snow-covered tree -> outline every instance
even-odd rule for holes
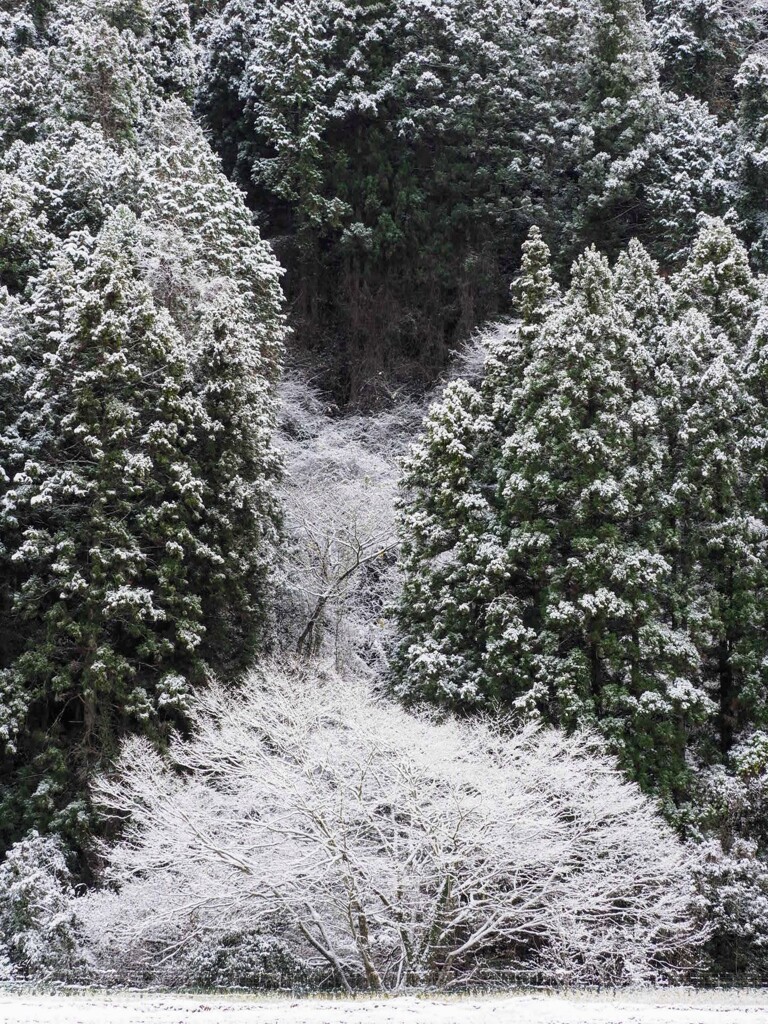
[[[575,221],[580,244],[596,242],[606,249],[614,249],[617,241],[626,241],[629,225],[638,220],[636,198],[631,179],[616,187],[616,165],[640,144],[652,128],[654,111],[661,101],[652,54],[650,37],[641,0],[592,0],[587,21],[590,43],[584,67],[586,90],[579,115],[580,150],[580,202]]]
[[[193,410],[185,393],[181,341],[166,311],[155,307],[138,267],[135,217],[119,207],[91,245],[84,235],[41,277],[39,286],[60,309],[61,330],[26,395],[29,415],[28,455],[6,498],[19,524],[22,542],[12,556],[23,578],[13,606],[26,639],[23,652],[9,668],[9,705],[22,698],[27,708],[48,706],[48,730],[58,718],[54,733],[74,728],[85,761],[89,750],[103,751],[125,717],[148,722],[169,713],[183,713],[185,696],[200,669],[194,662],[203,631],[199,595],[189,576],[189,557],[199,542],[194,532],[201,515],[203,484],[192,454]]]
[[[78,940],[74,899],[74,881],[61,841],[55,837],[41,835],[34,831],[9,849],[0,867],[0,940],[8,965],[15,975],[39,980],[70,978],[76,964]]]
[[[18,651],[18,634],[13,614],[13,604],[17,581],[12,559],[13,554],[19,543],[18,523],[5,505],[5,498],[14,476],[22,467],[25,459],[25,444],[19,433],[18,427],[26,390],[29,383],[29,369],[25,344],[25,322],[20,302],[10,297],[6,291],[0,291],[0,383],[3,399],[0,415],[0,572],[2,580],[0,586],[0,673],[10,662]],[[3,732],[3,739],[8,739],[8,734]]]
[[[591,249],[574,267],[571,288],[560,302],[554,302],[541,243],[535,235],[526,247],[523,272],[515,289],[523,320],[493,341],[482,387],[457,381],[430,410],[423,435],[406,462],[402,503],[404,590],[399,612],[403,633],[400,660],[404,691],[471,709],[499,699],[567,726],[599,721],[633,776],[651,789],[678,792],[685,773],[685,730],[709,705],[697,682],[698,651],[675,620],[673,568],[665,543],[665,523],[657,503],[665,461],[664,437],[655,395],[655,356],[670,297],[647,254],[636,244],[621,258],[614,274],[604,258]]]
[[[92,244],[88,235],[73,235],[57,260],[39,276],[30,300],[28,346],[47,352],[26,395],[24,417],[15,427],[25,445],[24,458],[5,496],[5,518],[18,534],[18,545],[10,554],[18,582],[12,601],[12,625],[22,638],[4,672],[6,746],[26,762],[40,745],[28,732],[27,720],[40,720],[47,745],[71,751],[72,765],[83,769],[111,749],[114,737],[128,725],[158,734],[164,722],[182,719],[189,688],[204,677],[203,660],[227,668],[246,661],[264,624],[265,577],[274,540],[276,511],[271,482],[276,464],[270,448],[271,404],[259,323],[236,282],[209,293],[196,338],[196,363],[191,367],[185,340],[143,279],[147,242],[143,227],[126,208],[117,208]],[[47,813],[54,813],[64,794],[48,791]],[[61,785],[70,793],[74,779],[66,771]],[[33,802],[24,814],[37,814]]]
[[[606,187],[609,194],[614,191],[620,196],[630,190],[638,206],[633,219],[633,231],[662,263],[677,265],[686,257],[698,232],[698,218],[702,210],[712,215],[727,215],[735,203],[737,195],[734,127],[729,121],[722,125],[703,103],[690,97],[679,98],[669,93],[659,93],[655,103],[656,118],[646,137],[611,169]]]
[[[768,944],[768,838],[766,831],[768,791],[768,736],[763,729],[748,731],[732,749],[726,765],[713,766],[701,772],[686,811],[689,829],[696,842],[694,853],[698,859],[696,873],[703,914],[713,925],[709,946],[717,967],[743,983],[762,977],[765,971]]]
[[[265,326],[259,323],[234,281],[205,296],[205,304],[196,338],[195,383],[199,404],[194,451],[202,481],[200,522],[195,531],[198,544],[190,569],[201,599],[201,611],[206,630],[202,651],[207,663],[228,673],[248,666],[266,633],[270,573],[277,544],[279,515],[274,485],[279,463],[271,442],[274,416],[272,390],[259,340]]]
[[[696,216],[702,211],[723,215],[731,204],[735,173],[732,126],[721,126],[701,101],[678,97],[662,88],[642,2],[617,3],[600,0],[548,0],[526,6],[528,39],[524,52],[526,71],[519,127],[523,141],[523,208],[555,240],[557,265],[563,270],[589,241],[614,254],[633,235],[641,239],[655,257],[666,261],[683,257],[696,232]]]
[[[90,0],[82,5],[62,2],[32,18],[32,29],[0,47],[0,93],[7,102],[0,117],[0,282],[14,297],[1,302],[2,369],[9,390],[0,425],[3,468],[0,550],[4,568],[0,652],[4,707],[3,844],[31,825],[47,825],[82,788],[89,768],[110,750],[125,727],[161,735],[172,720],[183,720],[184,694],[212,666],[226,673],[242,668],[265,633],[268,568],[276,538],[275,458],[270,438],[274,416],[273,393],[284,338],[279,267],[184,103],[172,96],[185,88],[181,80],[187,5],[133,0]],[[65,826],[82,838],[84,806],[74,798]]]
[[[699,212],[724,215],[733,201],[733,126],[720,123],[699,98],[679,97],[662,87],[642,0],[557,0],[480,3],[475,0],[400,0],[254,4],[232,0],[209,23],[198,104],[228,169],[239,179],[289,270],[287,286],[300,339],[329,353],[344,398],[376,402],[366,391],[379,373],[398,377],[409,364],[433,375],[445,361],[446,349],[503,306],[508,276],[528,226],[536,223],[555,244],[556,265],[561,272],[590,241],[614,254],[636,233],[656,258],[680,260],[690,245]]]
[[[706,315],[713,329],[723,332],[727,342],[739,353],[743,350],[752,331],[758,311],[759,287],[751,268],[747,251],[732,229],[722,219],[704,217],[698,234],[685,265],[675,277],[673,284],[677,295],[677,306],[679,310],[692,309]]]
[[[196,701],[200,717],[194,740],[172,744],[170,766],[139,739],[126,746],[115,774],[99,783],[98,798],[106,813],[124,822],[123,838],[106,852],[108,880],[117,885],[77,902],[87,947],[98,971],[107,972],[118,957],[138,968],[176,957],[191,935],[213,936],[234,929],[278,930],[286,947],[348,989],[398,989],[418,983],[451,984],[529,972],[574,981],[639,980],[662,976],[698,939],[688,911],[692,892],[689,869],[679,844],[635,786],[623,781],[612,761],[588,735],[565,736],[555,731],[508,733],[503,725],[422,719],[375,699],[360,683],[267,666],[235,697],[214,689]]]
[[[397,462],[420,419],[420,407],[409,402],[375,416],[334,416],[307,381],[292,373],[280,385],[279,444],[284,463],[281,493],[284,516],[284,543],[279,564],[276,635],[282,649],[332,659],[338,671],[385,671],[392,624],[387,612],[397,593],[395,506],[398,472]]]
[[[257,7],[232,0],[212,27],[200,103],[215,133],[219,131],[227,165],[234,163],[289,267],[288,288],[304,338],[331,346],[343,372],[351,376],[346,389],[357,399],[380,372],[398,372],[397,362],[423,358],[436,367],[444,358],[448,336],[467,332],[487,309],[496,309],[506,290],[496,264],[518,228],[510,190],[514,188],[516,143],[511,119],[517,95],[517,10],[506,3],[445,0],[429,5],[409,2],[272,3]]]
[[[656,50],[661,61],[663,80],[680,96],[692,96],[707,102],[714,111],[726,113],[732,112],[734,96],[733,78],[749,47],[764,32],[767,10],[763,0],[652,0],[653,16],[651,22]]]
[[[36,208],[34,192],[24,181],[13,175],[0,171],[0,286],[12,292],[22,291],[33,273],[41,269],[52,246],[54,240],[47,226],[45,215]]]
[[[671,329],[662,365],[667,388],[664,397],[665,412],[674,409],[670,437],[673,474],[668,511],[674,523],[672,554],[681,598],[680,607],[703,659],[704,674],[718,708],[717,743],[727,753],[737,732],[751,714],[742,704],[762,676],[765,640],[760,605],[764,586],[763,553],[765,527],[749,504],[742,459],[742,425],[752,421],[735,352],[720,333],[714,333],[703,315],[692,312]]]
[[[164,97],[178,95],[188,101],[192,100],[197,77],[189,5],[188,0],[154,0],[152,7],[152,16],[149,28],[150,65],[153,77]]]
[[[405,463],[402,484],[406,494],[400,504],[403,580],[399,614],[403,638],[400,657],[402,691],[417,701],[425,698],[467,707],[497,696],[496,688],[503,674],[492,670],[493,629],[502,629],[515,612],[515,603],[505,601],[506,554],[498,541],[498,528],[493,511],[493,478],[483,457],[483,441],[493,428],[482,394],[462,380],[449,385],[439,402],[429,409],[421,438],[412,448]]]
[[[735,81],[739,97],[739,103],[737,120],[739,144],[739,168],[740,208],[752,244],[751,255],[761,269],[765,271],[768,266],[768,217],[763,200],[768,186],[768,72],[768,55],[763,52],[757,52],[748,57],[739,69]]]
[[[666,409],[671,413],[670,462],[673,474],[670,509],[675,523],[674,559],[680,588],[688,604],[687,617],[703,659],[704,674],[718,707],[717,741],[725,754],[742,728],[760,711],[766,640],[763,617],[765,526],[764,513],[750,484],[750,461],[760,418],[745,372],[744,355],[757,313],[757,289],[744,248],[721,221],[705,224],[686,265],[674,283],[682,316],[670,329],[666,350],[660,362]]]
[[[246,100],[243,94],[244,75],[249,54],[258,41],[257,31],[265,5],[246,0],[230,0],[222,5],[221,11],[206,24],[205,43],[200,56],[200,77],[196,97],[196,108],[204,119],[227,174],[231,175],[239,165],[242,127]]]
[[[137,122],[144,114],[151,100],[151,81],[146,73],[142,74],[141,45],[134,33],[122,32],[98,17],[90,21],[75,19],[63,23],[57,45],[50,50],[50,61],[53,72],[60,83],[61,93],[56,99],[56,113],[60,112],[66,120],[81,120],[87,124],[97,124],[107,137],[119,144],[133,142]]]

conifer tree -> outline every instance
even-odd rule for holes
[[[768,55],[758,52],[749,56],[741,66],[735,79],[739,100],[737,120],[739,161],[739,205],[751,245],[751,256],[759,268],[764,271],[768,268],[768,214],[765,208],[765,198],[768,182]]]
[[[522,247],[520,270],[510,288],[512,303],[517,316],[513,324],[503,324],[487,344],[487,360],[484,368],[487,381],[483,389],[491,408],[504,418],[503,410],[499,406],[507,400],[509,391],[516,387],[528,361],[543,321],[561,299],[560,289],[554,279],[550,251],[538,226],[532,226]]]
[[[534,34],[530,57],[535,109],[533,130],[529,133],[536,151],[539,138],[553,143],[549,199],[558,207],[565,205],[559,226],[567,256],[571,258],[585,245],[593,242],[615,251],[642,216],[634,185],[623,163],[643,144],[655,125],[656,113],[661,101],[642,2],[632,0],[547,0],[533,9],[530,20]]]
[[[669,455],[672,474],[668,508],[673,529],[670,557],[674,560],[679,612],[701,656],[704,682],[716,704],[711,710],[719,750],[727,755],[743,717],[739,707],[739,694],[757,668],[748,648],[760,640],[753,628],[762,572],[760,565],[759,528],[746,503],[742,467],[741,434],[744,424],[752,419],[734,347],[700,312],[690,311],[670,328],[662,355],[660,379],[665,417],[670,426]]]
[[[142,67],[142,43],[132,32],[120,32],[98,16],[89,22],[73,19],[63,25],[56,46],[50,50],[50,65],[60,84],[61,94],[55,98],[56,111],[67,120],[81,120],[88,124],[97,123],[104,134],[119,145],[134,142],[137,123],[151,102],[152,84]]]
[[[524,267],[516,286],[516,304],[523,315],[516,325],[499,333],[492,345],[481,390],[455,384],[431,411],[427,433],[406,464],[403,522],[405,541],[405,595],[399,616],[404,635],[401,657],[407,689],[466,709],[499,700],[567,727],[593,722],[609,736],[630,774],[648,788],[677,800],[686,789],[686,735],[700,725],[712,707],[700,684],[699,655],[676,600],[668,521],[661,496],[666,473],[665,422],[657,401],[657,358],[672,311],[671,293],[642,247],[633,244],[613,273],[604,258],[592,249],[574,266],[571,290],[557,302],[547,268],[546,249],[535,232],[525,247]],[[431,489],[451,466],[451,486]],[[457,525],[465,543],[456,545]]]
[[[673,281],[677,306],[680,311],[692,308],[704,314],[714,329],[724,333],[729,343],[739,352],[743,351],[754,325],[758,309],[759,290],[750,266],[747,251],[731,229],[722,219],[705,217],[686,264]]]
[[[332,346],[348,391],[356,395],[375,376],[417,356],[436,367],[444,360],[448,341],[467,332],[486,311],[498,309],[506,289],[498,264],[520,237],[515,205],[517,141],[510,119],[519,93],[515,54],[520,41],[516,9],[499,0],[481,6],[472,0],[433,3],[349,0],[329,8],[327,4],[273,3],[255,12],[232,0],[212,30],[212,52],[205,64],[214,82],[202,89],[202,109],[225,120],[225,158],[238,163],[237,173],[289,266],[288,287],[302,335],[309,341]],[[243,102],[242,116],[236,114],[235,81]]]
[[[165,98],[177,95],[189,102],[193,99],[196,76],[195,58],[189,7],[187,0],[154,0],[149,28],[150,65],[154,80]]]
[[[29,382],[28,353],[24,351],[25,330],[24,316],[19,299],[10,296],[5,288],[0,293],[0,387],[3,398],[0,409],[0,671],[11,662],[17,651],[18,636],[13,617],[13,603],[16,586],[16,575],[12,557],[19,543],[18,524],[6,504],[6,497],[14,476],[24,463],[24,444],[18,430],[25,392]],[[2,734],[2,740],[7,739],[7,734]]]
[[[402,479],[407,496],[402,503],[404,584],[400,607],[401,622],[407,623],[401,655],[401,693],[417,700],[425,698],[467,709],[503,696],[503,679],[493,665],[494,631],[511,613],[504,598],[505,558],[499,543],[493,504],[492,468],[483,458],[491,428],[480,393],[460,380],[447,388],[442,401],[430,410],[422,440],[412,450]]]
[[[579,108],[587,88],[584,74],[589,36],[584,24],[587,6],[582,0],[545,0],[541,3],[529,3],[524,6],[527,43],[521,53],[524,62],[523,119],[520,130],[527,188],[523,201],[532,220],[544,229],[549,238],[561,239],[572,211],[578,206],[578,185],[570,169],[578,163]]]
[[[195,455],[202,476],[201,517],[197,537],[199,543],[192,569],[201,598],[201,612],[206,631],[200,651],[208,664],[228,677],[248,666],[265,637],[268,620],[268,591],[272,561],[278,540],[279,513],[273,485],[280,468],[270,440],[274,423],[272,390],[269,378],[264,376],[264,354],[259,344],[261,326],[238,288],[231,284],[207,295],[196,341],[195,385],[201,407],[195,426]]]
[[[668,792],[680,784],[684,760],[681,727],[686,716],[696,712],[697,697],[692,673],[695,654],[684,637],[671,628],[666,599],[670,567],[660,550],[651,501],[659,471],[656,414],[652,399],[652,356],[635,327],[604,259],[589,251],[574,268],[572,287],[563,304],[543,325],[540,341],[525,372],[520,404],[514,409],[501,463],[502,497],[501,512],[511,549],[522,558],[526,577],[536,579],[533,613],[538,624],[536,669],[527,697],[547,718],[569,725],[586,721],[599,722],[617,746],[635,779]],[[627,259],[642,264],[642,256],[636,252]]]
[[[1,783],[5,843],[28,827],[56,825],[77,833],[89,773],[110,754],[122,732],[140,730],[161,741],[173,725],[184,725],[187,694],[213,669],[230,675],[242,668],[265,637],[269,571],[279,519],[272,485],[278,467],[271,444],[272,396],[284,338],[279,268],[234,185],[228,182],[185,103],[159,94],[183,91],[181,82],[161,81],[164,66],[171,76],[177,27],[184,37],[185,4],[95,0],[86,4],[65,4],[37,19],[22,45],[40,46],[29,53],[0,48],[0,93],[10,101],[0,114],[0,145],[7,144],[0,170],[0,283],[7,288],[0,306],[0,369],[9,388],[0,426],[0,564],[5,571],[0,599],[0,684],[3,694]]]
[[[228,177],[235,176],[244,185],[248,175],[241,165],[243,124],[245,116],[244,76],[249,54],[256,44],[258,30],[264,7],[249,0],[230,0],[222,5],[222,10],[206,24],[206,44],[201,55],[200,79],[195,99],[195,107],[204,120]]]
[[[53,245],[54,239],[48,230],[45,215],[37,209],[33,189],[17,177],[0,170],[0,286],[14,293],[22,292],[30,277],[42,268]]]
[[[728,0],[654,0],[652,24],[655,46],[661,60],[664,81],[680,96],[690,95],[706,102],[713,110],[729,114],[733,108],[733,77],[749,45],[759,34],[760,12],[756,3]]]
[[[720,122],[703,102],[688,96],[682,98],[664,91],[657,96],[657,115],[652,130],[617,168],[616,180],[620,187],[626,178],[633,183],[635,198],[639,205],[633,231],[664,265],[679,266],[687,256],[698,231],[698,219],[702,211],[714,216],[724,216],[731,211],[736,200],[736,145],[734,125],[730,122]]]
[[[551,253],[543,238],[539,228],[535,226],[530,229],[522,249],[520,271],[511,287],[515,309],[521,322],[521,334],[532,339],[538,327],[559,297],[559,289],[554,280],[551,264]]]
[[[115,735],[130,722],[157,734],[165,720],[183,721],[186,694],[203,673],[197,650],[203,633],[199,594],[189,574],[189,556],[196,550],[203,488],[192,454],[194,424],[184,386],[185,369],[179,339],[167,314],[154,306],[137,266],[135,220],[126,209],[117,209],[85,255],[86,236],[42,277],[40,285],[61,308],[61,331],[53,351],[40,368],[28,393],[28,455],[5,500],[19,524],[20,544],[12,557],[22,579],[12,608],[25,645],[5,672],[5,705],[21,717],[12,733],[33,713],[49,745],[70,752],[68,788],[83,770],[112,749]],[[8,750],[23,749],[27,763],[39,753],[39,737],[9,735]],[[62,275],[71,279],[69,287],[56,280]]]

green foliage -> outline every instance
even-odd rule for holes
[[[734,105],[733,77],[750,47],[761,34],[762,5],[751,0],[654,0],[652,26],[656,48],[662,64],[663,79],[680,96],[690,95],[707,102],[712,110],[719,113],[731,113]]]
[[[535,222],[556,245],[556,270],[561,273],[591,241],[614,254],[636,233],[660,260],[681,260],[695,234],[698,213],[725,214],[734,198],[733,126],[720,125],[701,101],[679,98],[661,87],[649,26],[640,0],[553,0],[515,5],[464,0],[307,3],[230,1],[208,27],[197,103],[228,171],[240,181],[289,270],[287,286],[302,343],[324,349],[334,372],[333,385],[348,399],[374,402],[377,377],[435,373],[451,347],[478,323],[505,307],[506,281],[528,226]]]
[[[396,661],[399,691],[409,701],[429,700],[466,712],[502,705],[523,716],[572,728],[588,723],[602,730],[631,778],[662,799],[670,817],[695,846],[698,898],[702,916],[713,928],[708,948],[714,974],[746,981],[764,975],[768,913],[768,835],[765,828],[768,707],[768,551],[768,377],[768,328],[764,295],[741,242],[722,220],[704,219],[684,268],[668,279],[638,243],[632,243],[612,267],[592,248],[573,267],[571,288],[561,297],[553,287],[546,248],[535,231],[524,248],[521,272],[512,289],[519,319],[490,335],[484,376],[478,385],[455,381],[429,411],[422,436],[406,460],[400,503],[404,581],[397,615],[402,638]]]
[[[399,659],[404,693],[467,709],[501,702],[568,727],[594,722],[607,734],[632,777],[651,790],[679,801],[687,790],[689,749],[714,760],[727,755],[737,736],[765,719],[764,664],[768,644],[761,607],[765,597],[764,498],[756,481],[766,463],[754,432],[764,412],[763,363],[758,334],[748,349],[759,298],[744,249],[722,221],[704,223],[686,266],[668,287],[641,246],[634,243],[613,268],[592,249],[574,265],[570,290],[560,299],[553,295],[543,244],[535,233],[524,249],[523,270],[514,290],[522,319],[492,343],[482,385],[452,384],[427,417],[424,436],[406,462],[402,503],[405,581],[399,617],[404,637]]]
[[[93,769],[111,755],[124,731],[141,731],[161,742],[172,727],[185,727],[188,694],[213,670],[231,674],[243,668],[266,636],[268,581],[279,518],[273,485],[279,467],[272,446],[273,392],[284,336],[278,266],[179,96],[190,93],[189,27],[185,3],[93,2],[86,5],[59,4],[49,17],[35,20],[34,50],[0,47],[0,92],[9,101],[0,115],[0,370],[7,398],[0,413],[0,688],[2,692],[0,779],[3,844],[32,827],[58,828],[80,843],[90,826],[82,793]]]
[[[44,361],[26,397],[28,415],[35,424],[23,470],[16,477],[6,505],[21,531],[21,542],[12,559],[26,571],[14,608],[26,637],[25,649],[11,668],[12,683],[29,705],[53,699],[67,706],[74,721],[82,722],[82,744],[105,748],[125,712],[141,720],[153,719],[160,708],[183,712],[185,692],[195,677],[193,658],[201,637],[201,612],[189,579],[186,552],[194,546],[194,531],[201,514],[202,488],[190,443],[193,411],[185,395],[181,342],[167,313],[156,308],[138,267],[135,217],[120,206],[105,224],[86,256],[81,239],[74,254],[66,250],[37,284],[45,302],[57,308],[62,326],[55,347]],[[136,677],[138,663],[156,679],[157,694],[150,694]],[[29,330],[34,337],[39,328],[33,313]],[[177,674],[161,671],[174,663]]]
[[[299,958],[278,939],[255,932],[234,932],[222,935],[213,942],[202,942],[193,950],[185,969],[181,983],[186,986],[193,985],[208,989],[248,988],[259,991],[303,987],[307,989],[320,987],[322,980],[321,974]]]
[[[766,211],[765,198],[768,180],[768,55],[758,52],[749,56],[741,66],[735,79],[739,100],[737,123],[739,135],[739,150],[740,204],[749,239],[752,243],[751,254],[758,267],[764,271],[768,268],[768,215]]]

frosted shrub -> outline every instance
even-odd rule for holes
[[[0,947],[0,982],[6,982],[14,979],[15,972],[14,967],[9,957],[7,949]]]
[[[689,812],[694,836],[698,841],[696,875],[702,917],[711,923],[713,932],[708,948],[727,975],[741,983],[763,981],[768,963],[768,859],[765,852],[768,832],[768,734],[762,729],[740,738],[731,753],[728,766],[715,766],[699,773],[695,801]]]
[[[565,735],[555,730],[509,732],[500,724],[414,716],[372,696],[366,685],[296,667],[265,667],[236,697],[215,689],[196,699],[197,731],[193,740],[173,742],[168,765],[140,738],[127,743],[114,774],[100,782],[96,796],[105,813],[124,823],[121,840],[106,852],[108,887],[80,902],[90,959],[107,970],[114,964],[183,965],[186,948],[199,942],[222,946],[223,936],[241,932],[279,935],[288,953],[348,990],[454,985],[524,973],[579,982],[653,979],[684,960],[699,938],[689,916],[690,875],[683,849],[636,786],[623,781],[612,759],[586,734]]]
[[[279,989],[301,985],[316,987],[320,980],[307,964],[288,951],[285,945],[277,938],[250,932],[236,932],[218,937],[211,942],[200,941],[190,957],[184,983],[213,989],[250,988],[262,990]]]
[[[77,941],[72,880],[60,839],[31,832],[25,839],[10,848],[0,868],[0,981],[18,973],[31,978],[68,977],[75,970]]]

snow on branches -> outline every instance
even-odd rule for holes
[[[684,960],[699,937],[689,915],[690,875],[683,849],[636,786],[626,782],[592,735],[551,730],[509,732],[504,723],[417,717],[372,696],[367,685],[295,666],[263,667],[237,696],[216,688],[196,698],[197,728],[194,739],[173,741],[168,764],[142,738],[128,741],[113,774],[100,780],[95,794],[106,815],[124,826],[120,840],[106,852],[108,888],[79,901],[79,912],[93,962],[109,970],[163,971],[194,947],[224,933],[278,934],[289,951],[347,989],[398,989],[416,984],[453,985],[519,973],[573,982],[648,980]]]

